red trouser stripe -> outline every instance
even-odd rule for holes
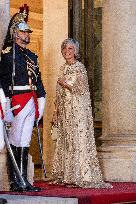
[[[4,115],[1,104],[0,105],[0,109],[2,120],[4,117]]]

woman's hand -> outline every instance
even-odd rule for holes
[[[61,87],[68,89],[71,93],[72,91],[72,86],[66,83],[66,79],[64,78],[59,78],[57,82],[58,84],[59,82],[59,85],[63,86]]]
[[[62,86],[64,87],[66,82],[64,81],[67,79],[63,78],[58,78],[57,84],[58,83]]]

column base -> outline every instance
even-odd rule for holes
[[[136,143],[135,139],[133,140],[130,135],[130,137],[128,139],[127,137],[122,140],[120,139],[123,137],[116,139],[114,136],[113,146],[112,144],[111,146],[112,142],[109,137],[107,141],[105,140],[101,147],[98,148],[98,157],[100,162],[101,170],[102,168],[103,177],[105,181],[120,182],[136,182]],[[129,140],[128,145],[127,143],[127,139]],[[110,140],[110,145],[109,143]],[[118,143],[117,141],[118,139]]]

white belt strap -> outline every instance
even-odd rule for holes
[[[18,91],[23,90],[21,91],[26,90],[37,90],[37,87],[33,85],[32,86],[28,85],[24,85],[26,86],[13,86],[13,90],[16,91]],[[12,90],[11,86],[9,86],[9,90]]]

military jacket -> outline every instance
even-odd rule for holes
[[[25,91],[27,90],[17,90],[12,92],[10,88],[8,88],[13,86],[11,85],[18,86],[16,87],[21,86],[31,85],[31,87],[36,87],[37,98],[38,97],[45,97],[45,92],[41,78],[41,74],[39,68],[38,59],[37,55],[32,52],[28,49],[25,49],[16,44],[15,45],[15,52],[13,52],[13,47],[8,47],[4,50],[2,52],[0,64],[0,73],[1,85],[4,90],[6,96],[10,97],[12,94],[14,95],[31,91],[31,90]]]

